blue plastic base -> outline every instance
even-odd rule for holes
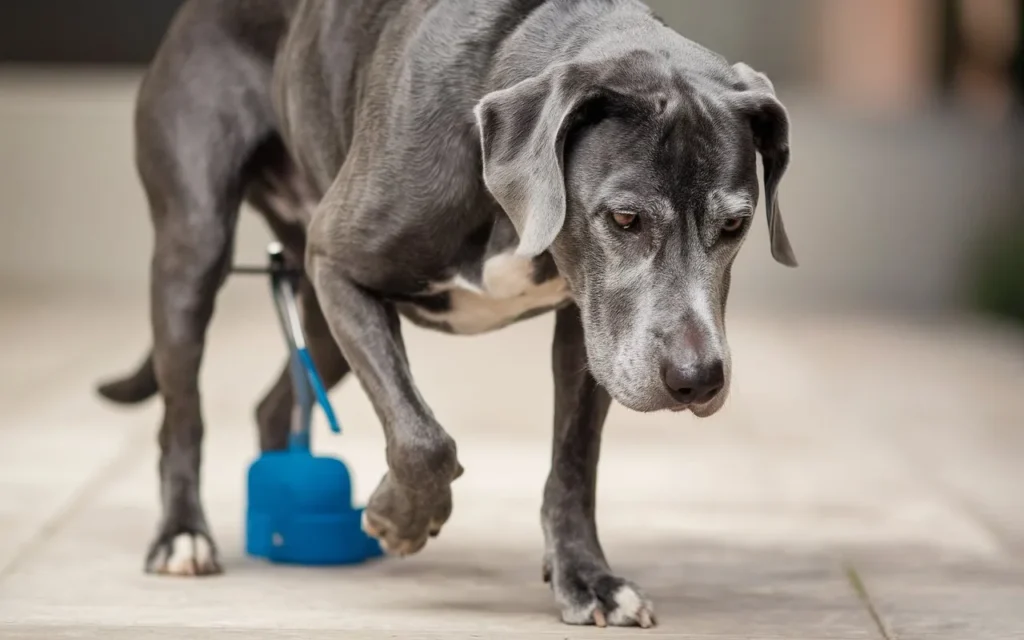
[[[380,544],[361,530],[362,509],[352,507],[351,482],[348,470],[342,461],[335,458],[314,456],[304,452],[275,452],[264,454],[251,465],[248,474],[248,500],[246,518],[246,551],[251,555],[279,563],[310,565],[338,565],[359,563],[383,555]]]

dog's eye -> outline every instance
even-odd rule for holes
[[[612,217],[617,225],[624,229],[629,229],[635,226],[639,218],[638,214],[620,211],[613,213]]]
[[[723,221],[722,226],[722,231],[727,234],[734,234],[738,232],[743,228],[744,222],[744,218],[740,217],[733,218],[729,218]]]

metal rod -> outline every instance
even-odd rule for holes
[[[264,271],[270,274],[271,288],[275,307],[283,331],[289,354],[289,368],[295,399],[290,429],[289,446],[291,450],[306,451],[311,450],[311,434],[312,412],[315,401],[315,393],[299,352],[306,347],[296,300],[295,284],[298,277],[293,271],[285,268],[283,250],[278,242],[268,246],[269,268]]]
[[[231,273],[237,275],[256,275],[265,276],[274,273],[273,269],[266,267],[260,267],[248,265],[239,265],[231,268]],[[294,277],[300,277],[304,272],[300,269],[293,269],[283,268],[279,273]]]

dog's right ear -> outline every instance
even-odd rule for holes
[[[563,227],[567,203],[564,169],[564,152],[566,136],[581,108],[600,93],[598,85],[590,80],[591,74],[579,64],[564,64],[551,67],[540,75],[523,81],[509,88],[493,92],[485,96],[474,109],[481,138],[484,180],[488,189],[509,216],[519,235],[518,256],[535,257],[549,248]]]

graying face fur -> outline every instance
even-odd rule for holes
[[[728,396],[731,361],[724,316],[732,265],[750,227],[759,194],[755,161],[759,152],[764,162],[766,199],[773,256],[784,265],[796,264],[778,210],[776,189],[788,162],[788,118],[766,77],[739,63],[727,77],[715,78],[673,69],[670,62],[647,54],[633,53],[598,62],[568,65],[485,98],[477,110],[483,138],[485,179],[520,231],[520,253],[531,256],[550,249],[582,312],[589,366],[595,378],[622,404],[637,411],[688,410],[701,417],[715,414]]]
[[[724,321],[731,266],[748,229],[757,195],[755,157],[751,136],[728,113],[713,114],[722,126],[717,126],[694,105],[678,100],[659,115],[606,119],[584,131],[567,148],[568,213],[565,225],[553,248],[572,285],[584,322],[591,371],[619,402],[635,410],[648,411],[687,406],[700,415],[709,415],[719,408],[726,397],[730,359]],[[722,388],[688,398],[669,387],[666,380],[668,369],[700,371],[720,367]]]

